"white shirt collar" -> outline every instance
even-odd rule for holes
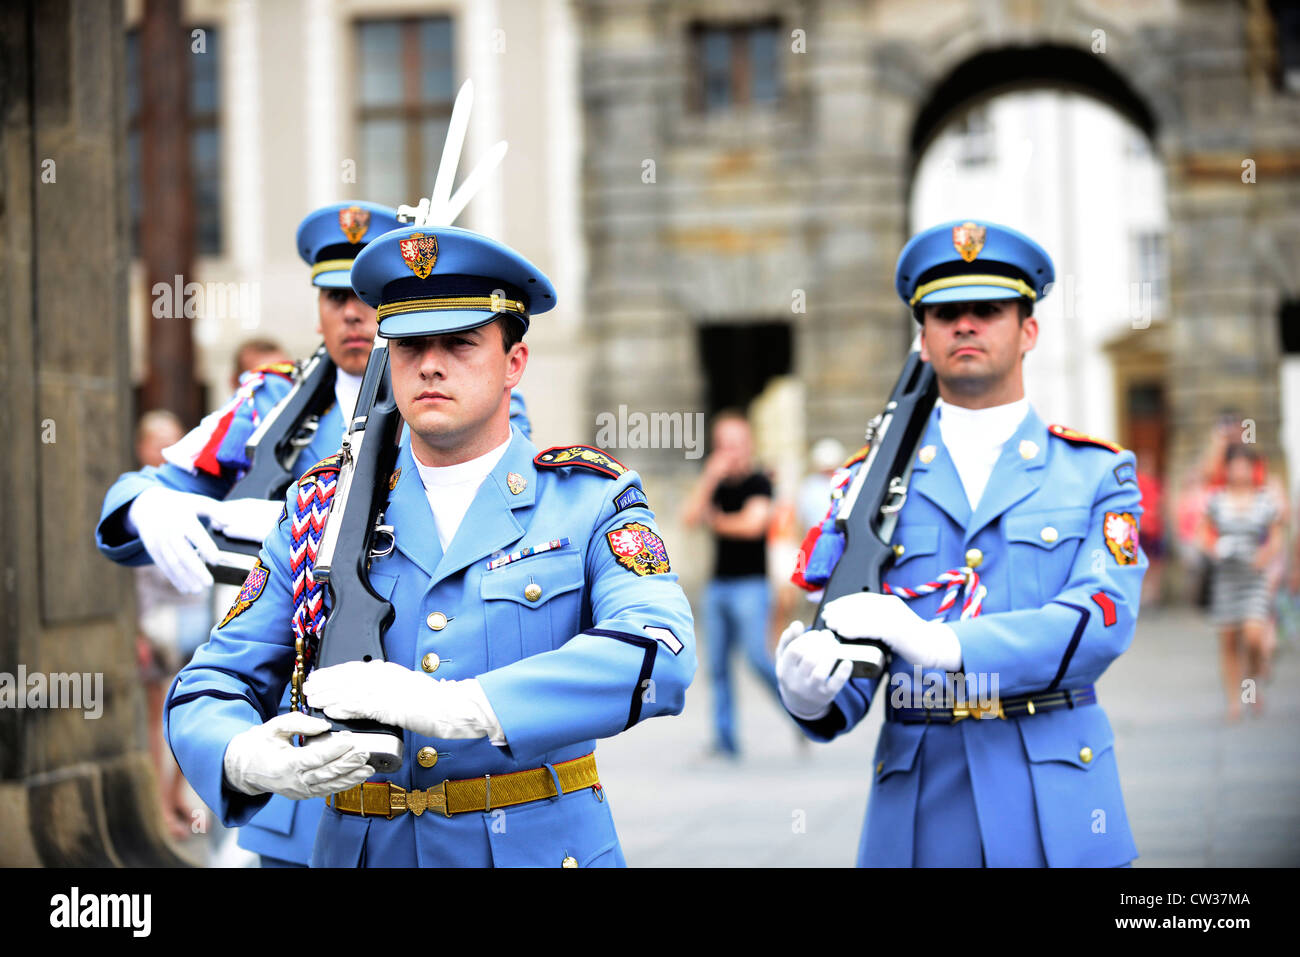
[[[438,467],[423,465],[412,449],[412,456],[426,490],[473,483],[475,487],[490,473],[504,455],[509,446],[512,437],[508,437],[503,443],[481,456],[454,465]]]
[[[1029,403],[1026,396],[1018,400],[1002,405],[978,409],[970,409],[938,401],[940,432],[945,445],[969,447],[1000,448],[1017,430],[1029,412]]]
[[[353,417],[356,404],[364,375],[347,373],[336,367],[335,396],[344,425],[345,432]]]

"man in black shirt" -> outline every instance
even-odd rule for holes
[[[718,414],[713,423],[711,453],[684,509],[683,520],[687,526],[708,525],[715,537],[714,573],[707,587],[705,618],[710,672],[714,691],[717,751],[732,757],[739,753],[734,728],[729,659],[733,644],[741,643],[752,666],[776,696],[777,688],[773,660],[766,650],[770,596],[766,572],[766,536],[772,509],[772,484],[757,468],[753,458],[753,443],[749,423],[741,413],[730,411]]]

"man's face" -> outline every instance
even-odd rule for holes
[[[375,309],[362,302],[351,289],[333,289],[321,288],[318,296],[319,322],[317,331],[322,335],[328,352],[338,368],[349,374],[358,375],[364,372],[378,328]]]
[[[1249,458],[1242,456],[1237,456],[1227,463],[1226,478],[1229,484],[1243,486],[1252,484],[1254,479],[1254,464]]]
[[[163,450],[179,442],[182,437],[180,430],[168,424],[159,424],[145,432],[136,442],[136,455],[142,465],[159,467],[164,464]]]
[[[446,452],[473,445],[496,415],[507,421],[510,390],[518,385],[526,365],[529,347],[520,341],[505,352],[499,324],[510,320],[504,318],[472,330],[431,336],[392,339],[389,343],[391,376],[396,402],[404,420],[426,445]]]
[[[962,303],[945,303],[924,306],[921,345],[922,359],[930,362],[939,381],[957,394],[976,396],[994,390],[1018,371],[1024,353],[1033,348],[1037,337],[1037,323],[1032,315],[1020,321],[1016,299]]]
[[[736,476],[742,474],[748,470],[751,464],[753,453],[753,444],[751,431],[748,423],[739,419],[726,418],[715,424],[713,432],[713,451],[727,463],[729,475]]]

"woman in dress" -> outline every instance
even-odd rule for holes
[[[1224,459],[1226,484],[1209,498],[1201,531],[1202,546],[1212,561],[1210,615],[1220,634],[1220,660],[1227,701],[1227,720],[1232,723],[1240,717],[1243,699],[1259,707],[1258,681],[1263,670],[1269,613],[1269,589],[1267,571],[1283,544],[1281,513],[1272,494],[1257,481],[1258,455],[1245,445],[1233,444],[1228,447]],[[1249,691],[1243,683],[1242,651],[1246,655],[1245,676],[1251,680]]]

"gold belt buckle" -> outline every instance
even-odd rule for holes
[[[987,717],[994,717],[1005,720],[1005,714],[1000,698],[995,706],[981,707],[978,703],[962,708],[952,708],[952,722],[954,724],[969,717],[980,719]]]
[[[403,793],[403,810],[409,810],[418,817],[423,814],[425,810],[441,810],[445,817],[451,818],[451,813],[447,805],[446,779],[435,786],[422,790],[415,790]]]

